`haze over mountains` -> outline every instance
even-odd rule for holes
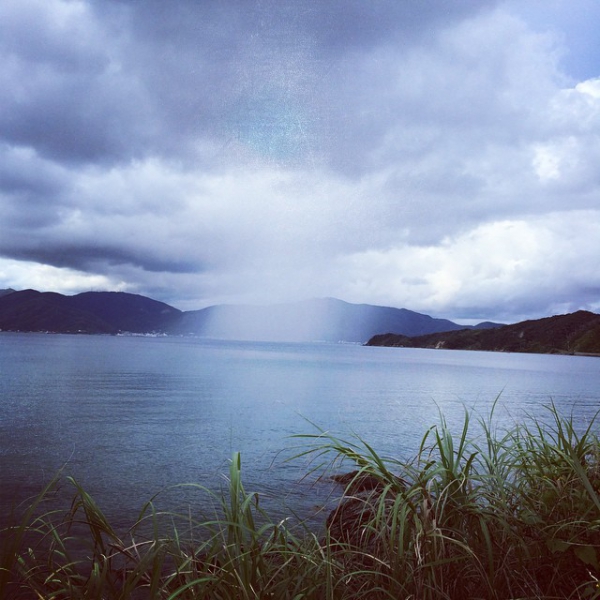
[[[377,333],[390,332],[412,336],[464,329],[463,325],[408,310],[362,304],[352,304],[332,298],[316,299],[270,306],[252,306],[220,305],[184,312],[166,304],[146,297],[122,292],[90,292],[69,296],[51,292],[0,290],[0,330],[8,331],[105,334],[130,333],[144,334],[148,333],[201,336],[209,338],[242,340],[307,342],[316,341],[365,343]],[[498,325],[483,322],[474,328],[490,328]]]
[[[144,296],[120,292],[88,292],[72,296],[33,290],[16,291],[0,289],[0,331],[106,334],[149,334],[188,335],[217,339],[261,341],[310,342],[316,341],[362,343],[374,346],[384,346],[550,353],[575,353],[600,354],[600,315],[584,311],[506,325],[485,322],[475,326],[462,325],[409,310],[363,304],[353,304],[331,298],[315,299],[269,306],[219,305],[186,312]]]

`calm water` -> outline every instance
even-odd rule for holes
[[[289,436],[317,432],[312,424],[347,437],[356,432],[382,453],[410,457],[427,428],[438,421],[438,406],[451,426],[460,427],[465,405],[485,417],[499,393],[498,424],[511,424],[528,413],[539,415],[543,405],[552,401],[565,413],[572,411],[583,426],[600,407],[600,362],[599,358],[361,347],[353,345],[242,343],[173,338],[75,336],[2,333],[0,337],[0,515],[9,505],[34,493],[61,468],[84,484],[110,516],[128,523],[142,503],[156,493],[176,483],[193,482],[216,488],[224,481],[232,451],[241,451],[246,489],[263,493],[266,504],[282,501],[303,512],[320,502],[321,488],[302,476],[310,469],[305,459],[285,463],[283,450],[304,443]],[[161,500],[167,504],[175,500],[166,493]]]

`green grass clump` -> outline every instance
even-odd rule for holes
[[[208,518],[157,512],[153,499],[144,506],[135,525],[124,535],[116,532],[92,498],[73,479],[74,498],[69,511],[44,511],[45,499],[58,483],[54,480],[33,503],[19,524],[3,531],[0,546],[0,598],[96,599],[287,599],[291,600],[384,599],[467,599],[600,598],[600,444],[592,423],[580,431],[572,416],[562,417],[553,405],[547,408],[548,421],[532,419],[500,433],[493,426],[493,411],[487,421],[480,419],[475,435],[467,411],[461,429],[453,436],[442,415],[440,422],[425,433],[415,456],[408,461],[383,457],[360,437],[347,442],[325,432],[302,436],[304,447],[297,457],[311,456],[314,471],[332,475],[345,486],[345,493],[319,533],[284,520],[275,522],[259,507],[258,496],[242,487],[240,454],[234,454],[229,472],[229,489],[221,496],[212,494],[215,515]]]

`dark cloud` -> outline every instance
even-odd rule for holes
[[[62,160],[96,163],[124,160],[151,154],[187,156],[200,140],[220,140],[214,145],[221,150],[239,139],[271,148],[273,155],[325,157],[337,153],[331,141],[339,138],[341,130],[348,130],[346,143],[357,149],[368,145],[368,134],[382,133],[383,120],[348,120],[352,104],[362,105],[354,88],[359,85],[363,95],[370,92],[363,79],[353,76],[356,52],[385,44],[391,35],[410,41],[486,5],[480,2],[430,3],[425,7],[409,2],[328,2],[316,3],[258,2],[181,2],[175,6],[162,2],[96,2],[91,10],[84,4],[63,5],[61,19],[52,19],[51,8],[47,6],[48,20],[41,20],[31,11],[13,11],[5,22],[0,50],[13,58],[4,90],[5,109],[0,116],[2,138],[10,143],[35,147],[40,154]],[[338,95],[347,89],[347,106],[340,108]]]
[[[587,240],[596,236],[598,181],[600,84],[592,80],[575,85],[561,69],[559,37],[528,25],[516,6],[493,0],[412,2],[395,0],[259,1],[67,0],[7,0],[0,5],[0,255],[8,261],[5,273],[0,258],[0,287],[19,287],[18,265],[48,279],[48,287],[100,284],[190,302],[184,309],[219,301],[267,301],[320,295],[441,312],[482,309],[489,316],[507,302],[516,312],[568,301],[568,293],[586,304],[591,296],[581,282],[595,289],[598,277],[580,265],[593,262],[595,246],[588,250],[577,240],[583,228]],[[553,296],[552,277],[567,281],[550,302],[541,298]],[[546,273],[549,253],[560,246],[551,275]]]
[[[169,272],[175,274],[192,274],[201,272],[202,268],[197,261],[193,262],[176,261],[150,252],[144,252],[139,249],[130,249],[117,245],[110,246],[97,243],[89,243],[83,242],[76,244],[65,242],[56,243],[45,239],[42,245],[32,240],[30,243],[24,243],[20,245],[14,243],[3,249],[4,244],[0,244],[0,250],[6,256],[13,259],[36,262],[61,268],[65,267],[88,273],[112,274],[119,272],[119,267],[124,265],[136,268],[149,273]]]
[[[206,0],[200,3],[195,0],[181,0],[176,6],[157,0],[143,1],[101,0],[94,3],[96,11],[101,12],[110,4],[128,11],[130,26],[145,37],[158,43],[177,44],[178,49],[185,49],[187,43],[196,48],[198,44],[208,46],[216,56],[229,56],[244,47],[239,43],[245,36],[262,36],[262,42],[276,46],[279,51],[293,47],[298,40],[309,38],[326,52],[352,51],[372,45],[378,45],[402,33],[404,38],[413,39],[430,34],[436,28],[449,26],[452,22],[498,4],[498,0],[457,0],[451,3],[444,0],[433,0],[425,4],[404,0],[376,0],[366,3],[359,0],[328,0],[317,3],[273,0],[237,1]]]
[[[31,151],[14,151],[7,143],[0,147],[0,189],[4,195],[5,199],[14,195],[31,198],[38,198],[45,195],[53,199],[67,184],[68,180],[67,175],[60,167],[37,160]]]

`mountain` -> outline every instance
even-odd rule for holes
[[[527,321],[490,329],[464,330],[412,337],[403,335],[387,334],[373,336],[366,344],[370,346],[385,346],[454,349],[501,351],[511,352],[552,353],[567,353],[600,354],[600,315],[585,311],[579,311],[574,313]]]
[[[314,341],[366,343],[371,346],[389,346],[550,353],[600,353],[600,315],[584,311],[502,326],[488,322],[466,328],[451,321],[436,318],[409,310],[363,304],[353,304],[331,298],[308,300],[294,303],[263,306],[218,305],[195,311],[183,312],[169,305],[143,296],[121,292],[90,292],[69,296],[51,292],[0,290],[0,330],[8,331],[116,334],[120,332],[192,335],[218,339],[303,342]]]
[[[67,333],[117,333],[121,331],[140,333],[163,331],[175,320],[181,317],[181,311],[163,303],[141,296],[118,292],[89,292],[73,296],[66,296],[51,292],[42,293],[34,290],[23,290],[0,296],[0,330],[33,332],[31,331],[45,331]]]
[[[109,323],[118,331],[123,331],[139,333],[164,332],[181,318],[182,311],[161,302],[143,296],[120,292],[87,292],[69,298],[73,308],[92,314]]]
[[[438,319],[408,310],[362,304],[353,304],[330,298],[267,306],[248,306],[218,305],[195,311],[182,312],[168,305],[143,296],[119,292],[88,292],[68,297],[57,293],[26,290],[0,295],[0,331],[44,331],[70,333],[116,333],[121,332],[190,335],[221,339],[304,342],[309,341],[337,341],[363,343],[378,332],[387,331],[413,336],[464,328],[446,319]]]
[[[409,310],[362,304],[353,304],[331,298],[324,298],[285,304],[262,306],[220,305],[185,313],[172,332],[184,334],[191,333],[208,337],[223,339],[306,342],[310,341],[349,342],[363,343],[377,332],[392,331],[413,336],[429,333],[461,329],[465,327],[444,319],[438,319]]]

